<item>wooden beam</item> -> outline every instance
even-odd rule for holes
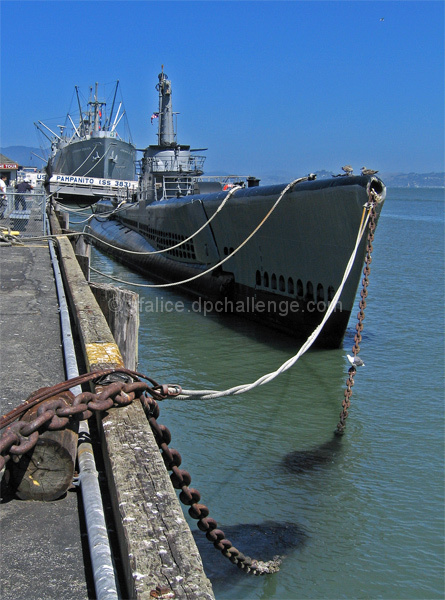
[[[121,353],[126,368],[133,370],[137,370],[138,358],[138,340],[139,318],[139,297],[137,293],[114,286],[115,285],[90,282],[90,287],[104,315]]]
[[[11,474],[10,484],[18,498],[23,500],[52,501],[61,497],[72,484],[77,451],[78,431],[78,422],[74,421],[64,429],[53,431],[49,430],[40,435],[36,445],[31,451],[21,456],[19,462],[11,462],[10,470]],[[56,399],[62,399],[66,407],[73,403],[74,397],[69,391],[48,399],[48,403]],[[24,414],[21,420],[28,422],[36,418],[40,404],[33,407]]]
[[[48,217],[50,225],[50,228],[52,235],[58,235],[62,233],[62,231],[59,219],[59,213],[57,212],[53,202],[48,206]]]
[[[116,524],[122,559],[130,598],[144,600],[157,595],[156,588],[169,588],[176,599],[199,600],[214,599],[211,584],[204,573],[201,558],[169,477],[147,420],[140,403],[134,402],[129,406],[112,410],[98,419],[107,477]],[[104,317],[81,271],[69,241],[59,237],[61,270],[66,284],[66,290],[89,372],[109,367],[123,366],[123,360]]]

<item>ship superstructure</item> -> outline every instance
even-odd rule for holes
[[[95,89],[90,88],[90,96],[86,107],[82,108],[78,86],[75,89],[79,114],[77,124],[69,113],[65,125],[59,127],[61,132],[57,133],[40,121],[35,125],[51,144],[51,150],[46,169],[48,181],[65,188],[65,184],[98,186],[107,184],[100,182],[125,181],[136,181],[136,149],[129,135],[126,140],[119,133],[118,126],[126,117],[122,102],[116,102],[119,82],[117,82],[114,91],[111,109],[107,112],[107,102],[99,98],[98,83],[95,84]]]

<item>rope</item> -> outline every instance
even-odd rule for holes
[[[98,221],[105,220],[117,213],[127,209],[126,205],[126,201],[122,200],[113,210],[109,211],[111,212],[103,213],[100,216],[105,218],[102,219],[100,218],[94,213],[90,215],[85,219],[80,221],[73,221],[73,224],[77,224],[77,225],[85,223],[89,223],[93,218],[97,218]],[[96,237],[84,231],[77,235],[85,235],[93,237]],[[94,239],[100,239],[99,237]]]
[[[92,150],[85,160],[79,166],[71,175],[72,176],[76,174],[77,172],[85,163],[90,157],[94,151],[97,147],[97,144],[95,144]]]
[[[299,182],[308,180],[308,177],[296,179],[285,187],[274,204],[260,223],[242,243],[228,256],[215,265],[206,270],[201,272],[194,276],[185,280],[163,284],[142,284],[133,282],[129,282],[102,272],[90,266],[90,270],[104,277],[123,284],[144,288],[156,288],[171,287],[183,284],[198,278],[217,268],[224,263],[235,254],[247,243],[266,221],[279,203],[286,192]],[[84,231],[80,233],[69,233],[63,234],[68,237],[83,235],[87,236],[100,242],[110,248],[133,255],[148,255],[161,253],[176,248],[190,240],[206,227],[220,211],[231,196],[239,188],[235,187],[230,189],[226,196],[212,217],[205,223],[191,236],[171,247],[159,251],[147,252],[132,251],[116,246],[105,241],[91,233]],[[112,212],[102,215],[107,218],[123,209],[122,207],[125,202],[121,202]],[[29,237],[27,240],[47,240],[59,237],[50,235],[48,236]],[[99,219],[98,215],[94,214],[86,219],[87,222],[95,217]]]
[[[162,284],[141,284],[129,282],[106,274],[90,267],[91,270],[96,273],[113,280],[126,285],[132,285],[143,288],[162,288],[171,287],[184,284],[199,278],[214,270],[223,264],[235,255],[255,234],[264,224],[281,201],[284,195],[298,183],[302,181],[307,181],[308,177],[303,178],[298,178],[287,185],[282,191],[278,198],[258,225],[232,253],[217,263],[206,270],[199,273],[191,277],[178,282],[173,282]],[[111,248],[122,249],[107,243],[103,241]],[[132,252],[131,250],[130,254],[152,254],[150,253],[146,253]],[[100,239],[94,236],[93,235],[94,239]]]
[[[133,251],[118,247],[115,246],[103,240],[100,240],[101,242],[111,248],[120,250],[129,254],[138,255],[151,255],[158,254],[170,251],[179,247],[185,244],[192,239],[204,229],[216,216],[222,209],[231,196],[236,191],[241,188],[238,186],[234,186],[236,187],[230,189],[228,193],[221,203],[216,211],[200,228],[187,238],[174,245],[160,250],[140,252],[141,251]],[[107,277],[107,274],[99,273],[104,276]],[[95,217],[98,218],[97,212]]]
[[[210,399],[241,394],[249,391],[261,385],[268,383],[284,372],[291,368],[298,360],[313,344],[322,330],[326,322],[334,310],[354,263],[360,243],[367,226],[373,206],[371,203],[366,203],[363,210],[356,242],[350,258],[347,264],[343,278],[321,322],[301,347],[298,353],[286,361],[275,371],[262,376],[253,383],[240,385],[222,391],[208,390],[189,390],[183,389],[183,394],[177,395],[178,399]],[[130,283],[103,273],[91,267],[92,271],[119,282],[140,287],[166,287],[170,285],[177,285],[197,278],[214,269],[216,266],[182,282],[160,285],[154,285]],[[231,255],[218,264],[223,263],[241,248],[259,229],[274,210],[285,193],[299,180],[295,180],[286,187],[268,213],[257,227]],[[28,240],[57,238],[59,236],[42,236],[44,237],[28,238]],[[91,234],[84,233],[92,238],[99,239]],[[364,222],[366,208],[369,209]],[[69,235],[79,235],[79,233],[74,233]]]
[[[183,389],[181,394],[176,397],[179,399],[200,399],[204,400],[228,396],[237,395],[247,392],[261,385],[268,383],[293,366],[302,355],[310,348],[317,338],[329,317],[334,310],[352,268],[361,240],[366,229],[372,207],[370,207],[364,224],[363,221],[367,205],[365,205],[362,215],[361,221],[354,249],[348,262],[346,268],[342,281],[330,304],[322,321],[301,347],[297,354],[286,361],[275,371],[262,376],[253,383],[240,385],[222,391],[206,390],[189,390]]]
[[[230,189],[228,193],[221,203],[216,211],[200,228],[187,238],[172,246],[160,250],[140,252],[141,251],[131,251],[123,248],[117,247],[103,240],[99,240],[109,247],[131,254],[140,255],[153,255],[167,252],[177,248],[185,244],[201,232],[217,215],[222,209],[233,193],[238,189],[241,189],[237,186]],[[96,213],[86,221],[90,221],[93,216],[99,220],[99,215]],[[113,214],[113,212],[100,215],[109,217]],[[108,276],[102,273],[98,273],[106,277]],[[99,237],[94,239],[100,239]]]
[[[309,179],[313,176],[311,176],[296,179],[287,185],[283,190],[277,200],[260,223],[242,243],[228,256],[215,265],[191,278],[182,281],[156,285],[154,284],[138,284],[122,280],[114,277],[90,267],[93,272],[110,279],[126,285],[133,285],[139,287],[156,288],[169,287],[183,284],[198,278],[220,266],[240,250],[262,226],[275,209],[287,191],[292,188],[298,183]],[[143,256],[164,253],[176,248],[186,243],[203,230],[216,216],[222,209],[231,196],[239,187],[235,187],[230,189],[228,193],[212,217],[190,236],[177,244],[161,250],[140,252],[141,251],[133,251],[116,246],[84,230],[82,234],[90,237],[100,242],[110,248],[132,255],[138,255]],[[103,216],[108,218],[120,210],[125,201],[110,213],[105,213]],[[77,224],[87,223],[93,218],[99,219],[98,214],[94,214],[83,221],[79,221]],[[27,239],[51,239],[51,235],[46,238],[39,237]],[[63,234],[66,235],[80,235],[79,234]],[[123,207],[122,209],[128,209],[128,207]]]
[[[78,203],[78,208],[71,207],[64,204],[59,201],[57,201],[58,206],[65,211],[71,213],[78,213],[82,215],[86,215],[90,216],[91,214],[90,208],[95,205],[91,205],[81,207]]]
[[[220,212],[231,196],[236,190],[241,188],[238,185],[233,188],[231,188],[215,212],[200,228],[187,238],[172,246],[159,250],[142,252],[129,250],[115,246],[85,231],[83,233],[92,237],[100,241],[104,244],[111,248],[120,250],[129,254],[146,255],[158,254],[170,251],[184,245],[202,231],[217,215]],[[85,219],[81,221],[77,221],[72,223],[79,225],[84,223],[88,223],[94,218],[101,221],[101,217],[108,218],[122,210],[126,210],[136,208],[137,205],[129,207],[124,205],[125,201],[120,203],[116,209],[106,213],[97,214],[97,213],[90,215]],[[74,209],[59,203],[62,208],[67,212],[78,213],[85,210],[84,208]],[[106,274],[98,272],[100,274],[106,277],[108,276]]]
[[[103,156],[99,158],[95,164],[90,168],[90,170],[85,173],[85,174],[81,176],[84,177],[88,175],[105,157],[108,153],[111,148],[111,146],[108,146],[107,150],[104,152]],[[77,168],[75,172],[77,172],[78,169]],[[97,145],[96,143],[96,145],[95,148]]]
[[[143,254],[151,255],[163,253],[177,248],[183,245],[189,241],[201,232],[216,216],[222,209],[231,196],[236,190],[241,188],[237,186],[230,189],[228,193],[219,206],[215,212],[200,228],[187,238],[185,240],[181,241],[175,245],[160,250],[144,252]]]

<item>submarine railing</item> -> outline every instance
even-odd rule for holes
[[[250,176],[238,175],[212,176],[201,176],[182,174],[178,173],[177,175],[163,175],[161,180],[157,179],[156,190],[157,200],[202,193],[210,193],[225,190],[237,185],[243,187],[253,187],[258,185],[259,179]]]

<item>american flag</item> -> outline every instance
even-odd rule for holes
[[[154,112],[151,117],[151,124],[153,124],[153,120],[158,118],[159,117],[159,113],[158,112]]]

